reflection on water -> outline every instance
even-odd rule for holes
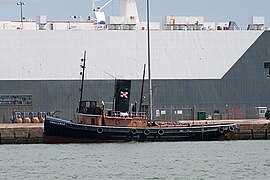
[[[213,142],[179,142],[137,143],[119,143],[97,144],[69,144],[49,145],[45,144],[25,145],[0,145],[0,169],[1,179],[270,179],[270,141],[215,141]]]

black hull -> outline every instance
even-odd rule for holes
[[[236,124],[230,124],[208,125],[201,126],[181,127],[124,127],[102,126],[87,125],[81,124],[76,124],[69,121],[64,120],[52,117],[46,117],[44,129],[45,133],[44,138],[44,143],[81,143],[104,142],[128,142],[132,141],[145,142],[153,142],[176,141],[198,141],[219,140],[223,140],[226,134],[236,129],[237,128]]]

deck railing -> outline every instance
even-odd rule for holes
[[[127,117],[134,118],[134,117],[146,119],[147,117],[145,112],[122,112],[118,111],[106,110],[105,113],[106,116],[117,117]]]

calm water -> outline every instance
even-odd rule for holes
[[[0,145],[0,179],[246,179],[270,179],[270,141],[221,141],[219,142],[184,142],[162,143],[123,143],[101,144],[70,144],[48,145],[44,144],[32,145]]]

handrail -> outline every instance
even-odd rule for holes
[[[123,112],[117,111],[105,110],[105,114],[106,116],[117,117],[128,117],[132,118],[136,117],[146,119],[146,113],[144,112]]]

